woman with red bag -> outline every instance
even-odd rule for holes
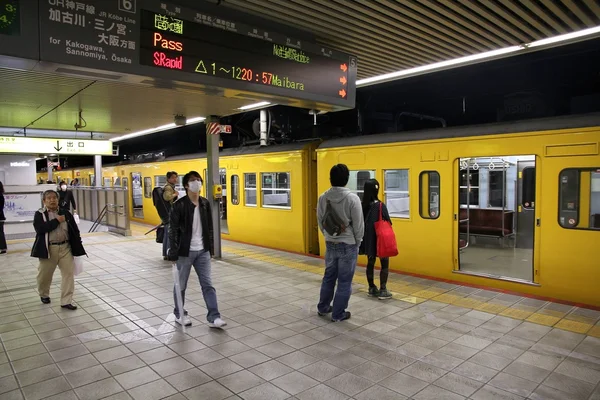
[[[380,277],[380,290],[374,283],[374,268],[378,255],[378,249],[376,225],[380,220],[387,221],[391,227],[391,222],[386,205],[378,199],[379,183],[376,179],[371,179],[364,183],[364,189],[362,202],[363,214],[365,221],[365,233],[359,250],[359,254],[367,255],[368,261],[366,274],[369,286],[368,296],[377,297],[382,300],[392,298],[392,294],[386,288],[389,272],[389,257],[380,257],[381,266]]]

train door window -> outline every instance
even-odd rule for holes
[[[152,182],[152,178],[150,177],[144,177],[144,197],[147,198],[152,198],[152,188],[153,190]]]
[[[257,207],[257,190],[256,173],[244,173],[244,205],[248,206]]]
[[[420,173],[419,182],[419,190],[420,198],[419,205],[420,207],[419,212],[422,218],[427,219],[437,219],[440,214],[440,176],[438,172],[434,171],[424,171]]]
[[[461,159],[460,165],[459,178],[460,185],[459,188],[459,194],[460,204],[463,206],[479,206],[479,166],[476,160],[470,159]]]
[[[131,175],[132,185],[132,189],[131,193],[134,218],[144,218],[143,209],[143,200],[142,179],[141,174],[136,172],[132,172]]]
[[[234,205],[239,205],[239,176],[237,175],[232,175],[231,178],[231,203]]]
[[[563,228],[600,230],[600,169],[568,169],[564,170],[560,173],[559,180],[560,189],[559,196],[559,223]]]
[[[291,208],[291,197],[290,174],[286,172],[284,173],[261,173],[261,196],[262,206],[266,208],[282,208],[287,209]]]
[[[488,190],[489,195],[488,202],[490,207],[502,207],[506,205],[506,195],[505,186],[506,174],[504,170],[493,170],[489,171]]]
[[[384,171],[384,201],[386,204],[390,217],[401,218],[409,218],[410,216],[409,178],[409,169],[401,169],[399,170],[388,170]]]
[[[362,201],[363,194],[364,190],[364,186],[365,182],[371,179],[375,178],[375,170],[354,170],[349,172],[349,180],[347,186],[348,189],[357,194]]]
[[[536,171],[535,167],[525,167],[522,172],[522,193],[521,206],[527,209],[531,209],[535,207],[536,183]]]

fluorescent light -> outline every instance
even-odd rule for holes
[[[270,102],[264,101],[262,102],[260,102],[248,105],[241,107],[237,108],[240,110],[246,110],[263,107],[271,104]]]
[[[566,41],[578,38],[600,33],[600,26],[582,30],[548,38],[539,40],[523,46],[523,47],[528,48],[537,47],[555,43]]]
[[[509,54],[521,51],[525,51],[532,48],[540,47],[558,43],[566,44],[575,39],[600,34],[600,26],[539,40],[526,44],[518,45],[467,56],[454,59],[417,67],[394,72],[359,80],[355,83],[357,87],[400,78],[414,76],[428,72],[438,71],[461,65],[503,57]]]
[[[177,127],[174,123],[164,125],[132,133],[109,139],[110,141],[115,142],[133,138],[145,135],[162,131],[170,129]],[[186,121],[186,126],[204,121],[206,117],[195,117]]]

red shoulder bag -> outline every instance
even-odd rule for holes
[[[379,212],[379,219],[374,225],[377,238],[377,256],[381,258],[393,257],[398,255],[397,245],[394,232],[390,223],[382,219],[382,204],[380,201]]]

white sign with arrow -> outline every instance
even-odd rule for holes
[[[113,155],[113,145],[111,141],[105,140],[56,139],[46,138],[12,137],[4,137],[0,136],[0,153],[19,154],[32,154],[87,155]]]

